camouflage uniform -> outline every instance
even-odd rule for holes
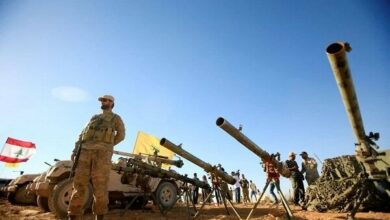
[[[92,210],[95,215],[105,215],[108,211],[108,196],[107,187],[111,165],[111,159],[113,151],[113,147],[124,139],[125,135],[125,128],[120,116],[114,113],[110,110],[103,110],[103,113],[93,116],[80,135],[79,141],[83,143],[75,173],[73,185],[74,189],[72,193],[68,209],[68,214],[76,216],[83,215],[84,209],[83,211],[84,198],[87,191],[90,180],[92,184],[94,199]],[[73,152],[74,154],[77,149],[75,148]]]
[[[307,180],[308,185],[312,185],[319,177],[319,174],[317,170],[317,163],[314,158],[309,157],[305,160],[303,160],[302,165],[302,173],[306,173],[305,176],[306,182]]]
[[[246,203],[250,203],[249,196],[249,183],[248,181],[244,176],[243,174],[241,181],[240,179],[241,188],[242,186],[243,196],[243,202]]]

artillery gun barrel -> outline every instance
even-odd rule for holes
[[[216,125],[223,129],[225,131],[233,137],[239,142],[259,157],[260,157],[262,161],[269,161],[275,165],[277,167],[280,174],[285,177],[290,177],[291,173],[282,163],[278,161],[274,158],[270,156],[270,154],[262,149],[256,144],[247,137],[239,130],[232,125],[225,119],[223,117],[219,117],[216,122]]]
[[[357,142],[356,147],[356,152],[358,156],[369,156],[375,151],[370,145],[367,141],[367,137],[365,131],[361,114],[352,78],[347,59],[346,52],[349,52],[351,49],[348,43],[341,42],[337,42],[329,45],[326,50],[327,56],[331,66],[345,108]]]
[[[174,144],[165,138],[162,138],[160,142],[160,146],[161,145],[181,156],[195,164],[202,168],[208,173],[212,173],[221,178],[226,182],[230,184],[234,184],[236,181],[233,177],[224,172],[220,170],[216,167],[209,164],[191,154],[180,147]]]
[[[138,173],[147,175],[158,178],[170,178],[194,185],[204,189],[206,189],[210,188],[209,184],[206,183],[199,180],[196,180],[182,175],[172,171],[166,170],[146,163],[141,161],[140,159],[133,158],[129,158],[127,163],[132,165],[124,167],[120,166],[115,165],[112,167],[114,170],[127,172],[134,173]]]
[[[177,166],[175,167],[181,168],[183,165],[183,161],[181,160],[172,160],[154,155],[150,155],[134,154],[129,153],[120,151],[115,151],[114,149],[113,153],[119,155],[128,157],[133,158],[144,158],[148,160],[149,161],[153,161],[159,163],[167,164]]]

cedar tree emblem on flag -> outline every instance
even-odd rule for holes
[[[36,149],[35,144],[31,142],[23,141],[8,137],[8,138],[0,154],[0,161],[2,161],[8,163],[16,163],[25,162],[35,153]]]

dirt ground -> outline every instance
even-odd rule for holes
[[[148,204],[145,210],[127,210],[122,217],[121,215],[124,209],[116,209],[110,210],[105,219],[110,220],[122,219],[149,220],[190,219],[188,216],[187,208],[184,206],[177,205],[164,216],[162,216],[157,208]],[[37,219],[50,220],[59,219],[51,213],[43,212],[36,206],[29,206],[11,205],[6,199],[2,198],[0,200],[0,220],[7,219],[17,220],[21,219],[26,220],[39,220]],[[287,219],[285,212],[282,205],[274,205],[262,204],[264,205],[259,205],[252,216],[252,219],[261,220],[278,220]],[[218,206],[212,205],[206,205],[203,209],[198,219],[216,219],[230,220],[237,219],[233,211],[229,206],[230,215],[227,215],[226,211],[223,205]],[[295,219],[299,220],[306,219],[345,219],[347,213],[325,213],[302,211],[300,207],[291,206]],[[375,219],[382,220],[386,219],[390,220],[390,213],[369,212],[367,213],[357,213],[356,219],[364,220]],[[253,205],[235,205],[236,208],[241,218],[245,219],[249,213]],[[84,218],[86,220],[93,220],[93,214],[86,214]]]

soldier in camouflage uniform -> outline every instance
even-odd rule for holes
[[[305,178],[308,184],[308,185],[312,185],[319,177],[319,174],[317,168],[317,163],[315,159],[308,156],[307,152],[304,151],[300,154],[303,160],[302,164],[302,168],[301,172],[302,174],[306,173]]]
[[[75,173],[73,185],[74,189],[72,193],[68,209],[69,219],[81,219],[84,211],[83,208],[84,198],[91,180],[93,191],[94,201],[92,211],[96,215],[96,219],[101,220],[108,211],[108,196],[107,187],[111,165],[111,159],[113,152],[113,147],[124,139],[125,135],[125,128],[120,116],[112,112],[114,105],[114,96],[106,95],[98,99],[101,103],[102,113],[93,116],[81,133],[78,141],[81,145],[77,144],[81,149]],[[76,146],[72,155],[72,162],[78,149]]]
[[[244,204],[250,203],[249,196],[249,183],[247,179],[246,179],[244,174],[242,174],[242,177],[240,181],[240,184],[242,188],[243,194],[243,200]]]

